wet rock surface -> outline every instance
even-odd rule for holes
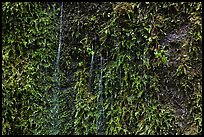
[[[178,72],[177,71],[180,64],[181,66],[181,60],[182,56],[185,51],[182,47],[182,45],[188,36],[189,24],[185,25],[184,25],[177,29],[173,31],[164,37],[160,44],[163,46],[162,48],[168,47],[169,50],[164,54],[170,59],[163,66],[160,75],[161,78],[159,82],[160,82],[161,87],[160,88],[161,93],[158,94],[160,101],[165,104],[170,104],[176,110],[175,115],[178,119],[179,122],[176,123],[177,127],[179,127],[181,132],[182,131],[187,127],[188,121],[188,112],[187,107],[185,103],[186,102],[188,101],[187,98],[185,89],[181,88],[180,79],[183,77],[178,76]]]

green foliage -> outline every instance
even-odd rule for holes
[[[202,134],[202,94],[202,72],[201,57],[202,53],[201,34],[201,13],[202,9],[201,2],[183,2],[179,3],[165,2],[137,2],[133,3],[121,2],[88,3],[84,2],[76,2],[64,3],[63,18],[63,42],[61,51],[59,77],[57,81],[53,81],[55,60],[57,53],[59,30],[59,18],[60,8],[58,3],[17,3],[3,2],[2,7],[2,33],[3,37],[2,52],[2,80],[3,99],[2,106],[2,116],[3,134],[74,134],[78,135],[101,134],[113,135],[120,134],[148,134],[152,135],[173,134]],[[102,84],[101,86],[99,81],[102,69]],[[98,87],[102,86],[102,96]],[[101,55],[103,60],[101,68]]]
[[[51,4],[45,3],[38,3],[16,2],[17,3],[6,2],[2,3],[2,10],[3,34],[2,53],[3,57],[2,64],[2,68],[3,72],[2,77],[3,81],[2,85],[3,93],[2,91],[3,98],[2,107],[3,111],[2,116],[3,121],[2,125],[6,125],[3,128],[3,134],[50,134],[45,131],[47,127],[45,126],[46,120],[46,115],[48,115],[49,98],[50,98],[49,92],[52,87],[52,76],[54,71],[52,62],[56,55],[55,48],[57,43],[55,38],[57,34],[55,33],[50,33],[54,28],[52,19],[53,15],[58,13],[52,13]],[[57,28],[59,26],[55,24]]]

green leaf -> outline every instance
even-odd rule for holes
[[[167,61],[167,57],[163,56],[162,58],[162,62],[166,63]]]

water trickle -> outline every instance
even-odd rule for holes
[[[122,79],[122,73],[121,66],[120,64],[119,71],[119,76],[120,88],[122,88],[121,77]]]
[[[99,83],[99,96],[97,100],[99,112],[100,112],[100,116],[97,121],[96,124],[97,134],[103,134],[104,118],[104,112],[103,103],[102,88],[102,79],[103,63],[102,49],[102,45],[100,45],[100,53],[101,51],[100,56],[100,68]]]
[[[89,83],[90,91],[93,91],[92,86],[92,85],[93,81],[92,83],[93,77],[92,79],[93,69],[94,58],[94,54],[93,52],[91,59],[90,68],[90,76]],[[94,53],[93,45],[92,46],[92,50]]]
[[[50,130],[50,134],[55,135],[59,134],[59,131],[60,127],[59,129],[60,122],[58,115],[59,113],[58,112],[59,108],[58,99],[59,81],[58,79],[59,67],[60,51],[61,46],[61,42],[62,36],[61,37],[62,29],[62,17],[63,5],[63,1],[61,4],[60,24],[60,26],[59,45],[57,55],[56,64],[54,74],[55,89],[53,94],[52,101],[53,106],[52,107],[51,112],[52,116],[50,117],[52,117],[51,124],[52,126]]]
[[[55,71],[56,73],[59,68],[59,61],[60,55],[61,43],[62,35],[61,37],[62,29],[62,15],[63,5],[63,1],[61,5],[61,9],[60,22],[60,35],[59,44],[57,57],[56,64]],[[58,74],[57,72],[56,74]]]

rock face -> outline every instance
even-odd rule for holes
[[[187,24],[186,24],[182,26],[181,27],[174,30],[165,36],[164,39],[161,40],[160,44],[164,46],[164,45],[168,45],[173,42],[178,42],[182,40],[185,40],[187,37],[188,32],[190,27],[189,23]]]
[[[184,25],[177,29],[166,35],[163,40],[162,39],[160,43],[163,47],[162,48],[168,47],[168,51],[164,54],[169,58],[168,61],[164,65],[160,74],[161,79],[160,81],[161,85],[160,90],[162,93],[159,94],[160,98],[163,103],[170,104],[175,108],[176,108],[176,117],[179,119],[177,125],[182,131],[187,125],[187,114],[188,112],[185,103],[187,100],[186,91],[178,86],[180,83],[179,79],[180,79],[177,72],[179,67],[180,64],[181,66],[181,60],[183,55],[185,51],[181,46],[184,42],[188,36],[189,26],[189,24],[185,25]]]

